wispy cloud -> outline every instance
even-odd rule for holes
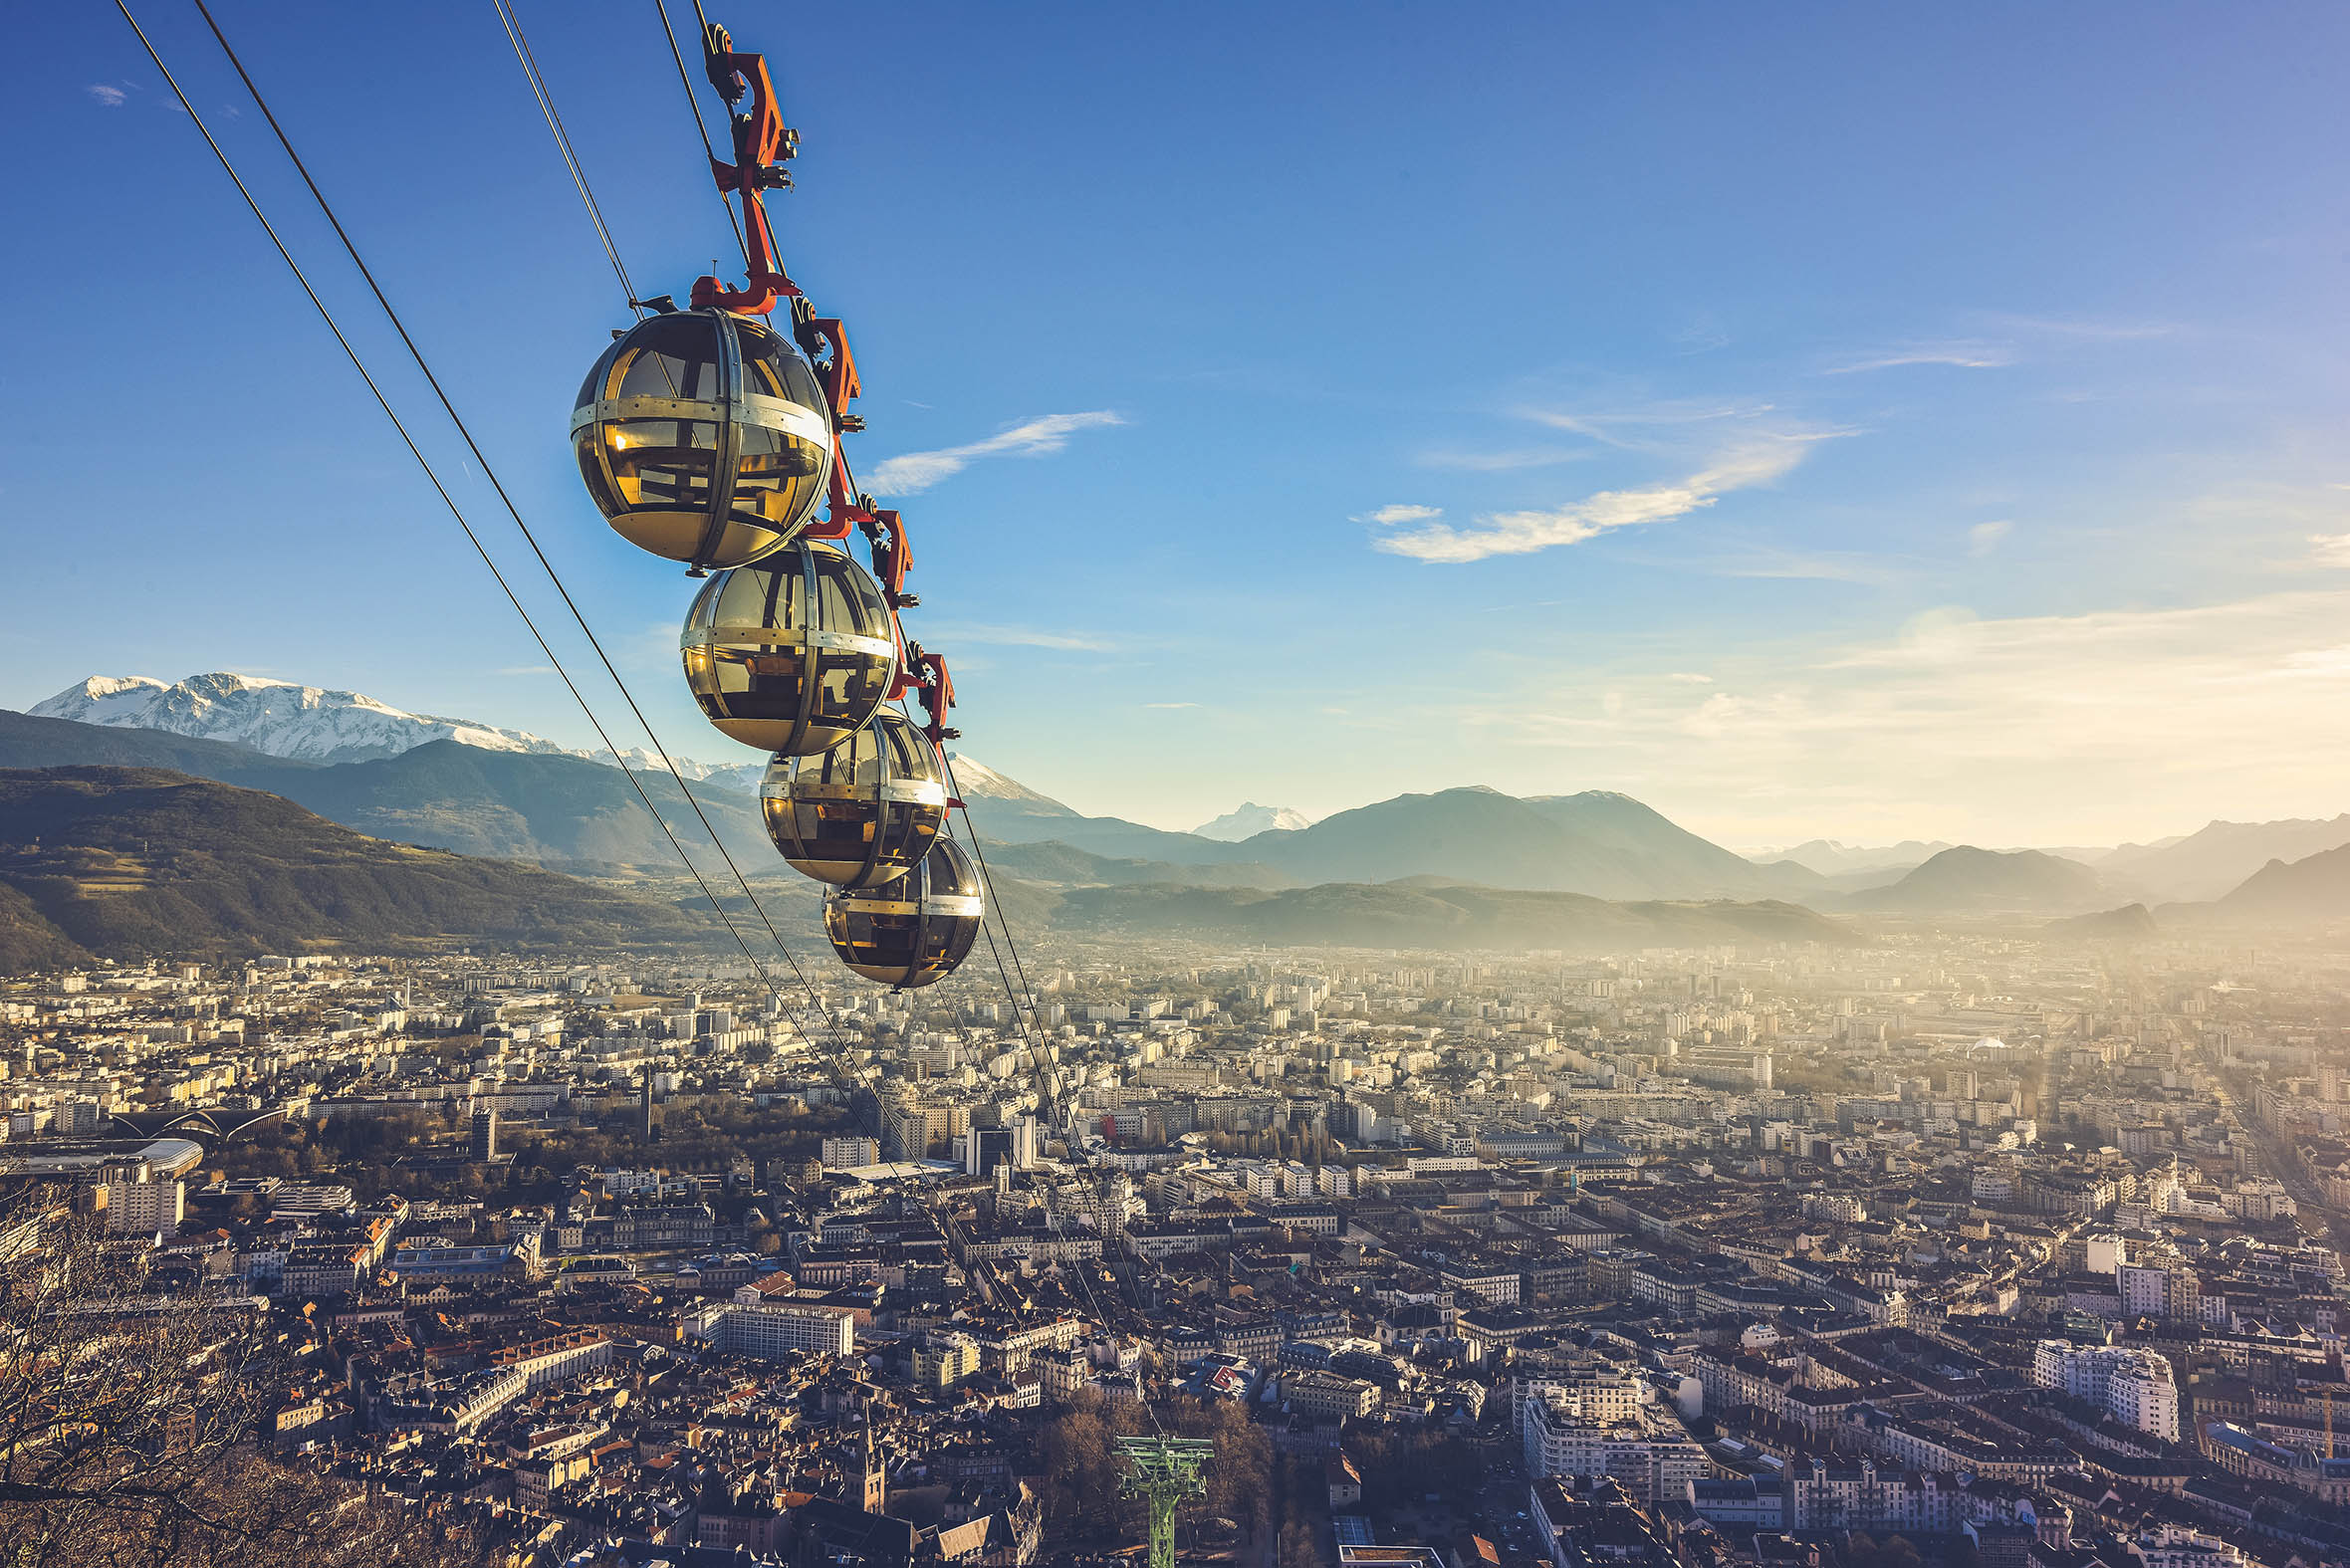
[[[1073,432],[1125,423],[1121,416],[1110,410],[1041,416],[1014,426],[982,440],[951,448],[897,455],[880,463],[866,481],[874,495],[907,495],[921,492],[956,474],[977,459],[1006,456],[1035,457],[1060,452]]]
[[[1906,344],[1826,367],[1825,374],[1847,374],[1910,366],[1935,365],[1968,368],[1999,368],[2015,362],[2013,347],[2002,343],[1970,340]]]
[[[1622,402],[1599,408],[1582,407],[1563,409],[1526,405],[1513,410],[1516,416],[1610,446],[1628,450],[1656,450],[1655,436],[1645,433],[1660,427],[1688,426],[1726,420],[1752,420],[1774,412],[1773,404],[1738,405],[1709,401],[1654,399]]]
[[[2311,547],[2311,559],[2317,564],[2330,567],[2350,567],[2350,533],[2331,535],[2313,535],[2307,540]]]
[[[1974,525],[1968,531],[1968,553],[1974,559],[1985,559],[1992,555],[2012,531],[2012,523],[2008,520],[1991,520]]]
[[[2085,318],[2058,318],[1998,313],[1990,313],[1976,319],[2003,332],[2081,341],[2121,341],[2154,338],[2173,335],[2178,330],[2169,324],[2140,322],[2116,322]]]
[[[1167,711],[1197,709],[1203,707],[1199,702],[1178,702],[1145,703],[1141,706],[1147,710],[1162,710]]]
[[[1436,519],[1443,515],[1443,509],[1421,505],[1393,504],[1378,508],[1369,513],[1354,516],[1351,521],[1381,526],[1390,526]]]
[[[925,641],[935,640],[940,644],[958,643],[1032,647],[1052,650],[1105,652],[1115,647],[1110,640],[1093,634],[1044,629],[1018,625],[957,622],[947,622],[925,628]]]
[[[1554,509],[1498,513],[1481,516],[1474,528],[1458,529],[1438,522],[1375,540],[1377,550],[1431,562],[1454,563],[1473,561],[1500,555],[1522,555],[1583,542],[1611,530],[1670,521],[1711,505],[1723,494],[1774,481],[1797,466],[1808,447],[1809,438],[1776,436],[1728,449],[1702,469],[1677,482],[1642,488],[1604,491]]]
[[[531,664],[501,667],[497,671],[498,675],[511,677],[550,675],[558,673],[555,667],[549,664]]]
[[[84,89],[88,96],[103,108],[119,108],[125,103],[128,95],[126,87],[109,84],[93,84]]]

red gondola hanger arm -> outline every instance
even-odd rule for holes
[[[846,403],[861,396],[861,379],[847,339],[843,320],[796,312],[795,335],[802,347],[816,362],[838,429],[854,433],[864,429],[861,417],[846,413]]]
[[[840,319],[816,317],[803,301],[795,305],[795,337],[817,367],[822,387],[833,415],[833,456],[828,492],[829,513],[825,521],[807,530],[809,538],[834,540],[846,538],[852,524],[870,533],[879,520],[867,497],[857,490],[839,437],[860,431],[865,427],[861,417],[846,411],[847,402],[861,396],[861,379]]]
[[[875,574],[892,612],[920,604],[919,596],[903,591],[911,561],[910,548],[901,515],[893,509],[877,509],[864,529],[871,552]]]
[[[736,162],[730,164],[711,158],[711,172],[720,191],[741,197],[748,282],[744,290],[727,290],[715,275],[696,280],[690,300],[695,309],[717,308],[745,314],[767,314],[780,298],[802,294],[783,269],[764,210],[762,190],[791,187],[790,175],[781,165],[798,153],[798,133],[784,124],[763,54],[736,54],[725,28],[711,23],[704,31],[705,68],[712,83],[731,109],[749,93],[750,111],[730,116]]]
[[[915,694],[928,716],[922,730],[935,744],[942,745],[947,740],[960,738],[961,731],[945,726],[945,717],[954,704],[954,685],[943,655],[925,652],[918,643],[908,643],[907,648],[907,665],[916,678]]]
[[[842,540],[848,537],[852,526],[869,527],[877,516],[870,506],[870,497],[857,492],[835,434],[828,494],[829,513],[824,520],[811,524],[803,532],[804,537],[819,540]]]

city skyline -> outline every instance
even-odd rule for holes
[[[1619,788],[1717,841],[2118,842],[2190,831],[2206,820],[2335,815],[2349,747],[2328,723],[2344,679],[2350,492],[2339,430],[2341,196],[2296,148],[2332,144],[2344,113],[2320,82],[2273,68],[2339,43],[2339,17],[2264,13],[2215,38],[2185,13],[2076,12],[1662,20],[1512,11],[1425,30],[1322,11],[1266,19],[1253,50],[1119,16],[804,18],[779,80],[807,147],[778,217],[794,272],[848,322],[870,389],[852,458],[916,529],[914,633],[954,658],[970,752],[1080,810],[1186,829],[1246,799],[1321,814],[1395,794],[1482,783],[1520,795]],[[4,492],[19,567],[6,588],[9,706],[27,707],[86,674],[239,669],[595,745],[348,373],[116,20],[95,14],[35,18],[33,55],[89,67],[26,83],[3,113],[55,153],[22,176],[43,223],[0,239],[19,276],[52,278],[56,308],[18,324],[24,375],[0,389],[15,430],[53,429],[59,393],[98,394],[126,363],[160,405],[201,410],[102,448],[77,425],[17,444]],[[671,652],[689,584],[625,549],[577,493],[561,412],[618,311],[613,287],[491,14],[438,8],[286,35],[223,15],[674,752],[734,761],[685,698]],[[616,8],[523,19],[642,291],[678,291],[724,241],[656,28]],[[381,371],[392,358],[195,24],[158,16],[155,36]],[[103,463],[119,546],[101,560],[56,528]],[[873,115],[810,61],[887,58],[894,112]],[[376,62],[376,91],[357,94],[313,67],[320,48]],[[100,174],[129,162],[159,171],[150,199],[125,209]],[[166,255],[132,282],[101,257]],[[1000,71],[970,74],[979,31]]]

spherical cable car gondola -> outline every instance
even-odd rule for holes
[[[720,309],[662,313],[645,319],[617,338],[598,360],[581,388],[571,423],[581,473],[597,508],[618,533],[647,552],[688,563],[696,572],[753,561],[788,543],[806,528],[825,493],[832,457],[832,415],[813,372],[793,342],[765,326]]]
[[[870,887],[899,877],[925,856],[946,819],[947,790],[936,747],[911,721],[893,710],[881,709],[865,728],[822,756],[777,756],[769,765],[760,792],[769,835],[790,865],[811,878],[845,888]]]
[[[898,650],[890,609],[875,579],[841,550],[822,541],[800,539],[755,561],[713,576],[694,599],[680,640],[685,676],[698,702],[720,733],[759,750],[796,757],[829,752],[865,726],[889,694],[898,672]]]
[[[900,989],[924,988],[952,973],[970,952],[984,920],[983,889],[970,859],[952,838],[940,836],[919,863],[897,879],[870,889],[845,889],[827,897],[824,907],[825,930],[840,961],[859,976]]]

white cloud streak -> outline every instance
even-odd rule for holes
[[[1702,469],[1677,482],[1642,488],[1604,491],[1554,509],[1487,514],[1468,530],[1435,523],[1375,540],[1377,550],[1434,563],[1463,563],[1503,555],[1521,555],[1581,543],[1611,530],[1671,521],[1712,505],[1723,494],[1771,482],[1798,465],[1809,445],[1806,438],[1775,437],[1728,449]]]
[[[86,88],[87,95],[103,108],[119,108],[126,102],[127,94],[124,88],[106,84],[95,84]]]
[[[1443,509],[1421,505],[1395,504],[1381,507],[1369,513],[1355,516],[1351,521],[1379,526],[1393,526],[1436,519],[1443,515]]]
[[[951,448],[902,454],[882,461],[867,479],[867,488],[875,495],[903,496],[924,491],[962,471],[977,459],[1008,456],[1035,457],[1061,452],[1073,432],[1125,423],[1121,416],[1110,410],[1041,416],[1014,426],[982,440]]]
[[[1652,437],[1623,435],[1626,430],[1695,425],[1720,420],[1752,420],[1774,412],[1772,404],[1743,406],[1683,400],[1654,400],[1593,409],[1556,410],[1528,406],[1514,410],[1516,416],[1609,446],[1627,450],[1653,450],[1655,443]]]
[[[1968,554],[1975,559],[1985,559],[1992,555],[2012,531],[2012,523],[2008,520],[1993,520],[1973,525],[1968,532]]]
[[[2000,368],[2012,364],[2016,358],[2012,348],[2004,344],[1977,341],[1909,344],[1829,367],[1825,374],[1847,374],[1910,366],[1945,366],[1965,368]]]

